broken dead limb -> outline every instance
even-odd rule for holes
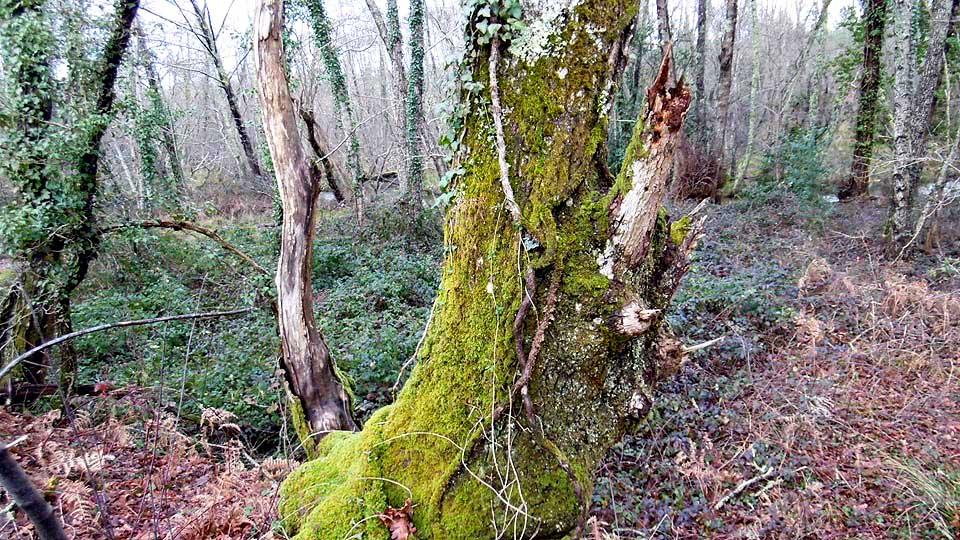
[[[110,329],[117,328],[139,326],[176,321],[214,318],[227,317],[245,314],[253,311],[256,307],[248,307],[227,311],[185,314],[138,320],[130,320],[104,324],[69,333],[37,346],[16,357],[0,370],[0,380],[7,376],[21,362],[37,353],[78,337]]]
[[[180,220],[158,220],[160,219],[111,226],[104,228],[101,232],[111,232],[131,228],[139,228],[143,229],[160,228],[180,231],[184,230],[196,233],[207,237],[214,241],[227,251],[235,255],[247,263],[260,273],[266,275],[270,275],[270,272],[252,258],[227,241],[215,231],[195,224],[191,222]]]
[[[687,354],[708,348],[723,342],[725,339],[725,335],[705,342],[690,346],[683,346],[683,352]]]
[[[767,469],[762,471],[759,475],[742,482],[726,495],[719,500],[714,506],[714,510],[719,511],[729,500],[738,495],[753,485],[772,477],[779,471],[769,466]]]

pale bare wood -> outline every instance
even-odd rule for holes
[[[283,25],[283,2],[279,0],[260,0],[257,5],[254,24],[254,44],[257,76],[265,133],[273,161],[283,209],[280,254],[276,278],[278,297],[278,321],[283,353],[283,364],[292,393],[298,398],[310,430],[317,433],[324,433],[334,430],[353,430],[357,427],[352,417],[349,397],[335,372],[334,362],[315,321],[311,278],[313,242],[317,200],[320,192],[319,180],[311,171],[301,143],[293,102],[286,79],[284,54],[281,36]]]

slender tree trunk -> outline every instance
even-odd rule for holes
[[[707,139],[707,124],[705,112],[706,97],[705,88],[706,60],[707,0],[697,0],[697,26],[696,59],[694,79],[694,94],[693,115],[696,131],[696,139],[699,144],[703,144]]]
[[[379,34],[386,47],[391,63],[393,74],[394,106],[399,140],[405,141],[404,135],[407,122],[407,116],[406,111],[408,84],[401,39],[398,10],[396,0],[387,0],[387,18],[386,23],[375,0],[366,0],[369,12],[373,18]],[[408,164],[410,157],[407,152],[407,146],[401,143],[401,161],[398,171],[399,184],[401,197],[407,193],[409,187]]]
[[[923,168],[923,159],[926,154],[926,145],[937,103],[936,92],[941,86],[944,57],[950,47],[947,38],[951,35],[960,0],[941,0],[932,4],[930,9],[931,27],[928,39],[925,60],[918,70],[917,87],[914,96],[915,103],[912,118],[909,123],[911,130],[913,157],[908,165],[910,178],[913,189],[917,189]]]
[[[866,194],[869,186],[869,173],[873,152],[877,113],[880,102],[879,98],[882,68],[882,52],[889,0],[865,0],[863,64],[860,86],[859,105],[856,123],[853,159],[850,174],[839,191],[838,197],[842,200]]]
[[[367,518],[412,501],[417,538],[455,539],[576,537],[589,507],[596,467],[608,449],[649,411],[656,374],[669,370],[660,354],[677,348],[663,336],[663,313],[684,271],[699,229],[688,217],[671,223],[662,205],[672,157],[691,96],[687,88],[667,88],[669,63],[665,61],[647,94],[649,108],[642,111],[620,176],[611,180],[602,165],[609,112],[626,59],[635,3],[624,0],[583,0],[548,20],[528,21],[528,28],[549,28],[565,45],[554,54],[517,58],[511,48],[467,43],[478,55],[469,66],[483,96],[467,105],[462,149],[454,161],[466,170],[454,188],[459,194],[445,221],[447,251],[437,309],[419,354],[420,361],[395,403],[376,412],[360,433],[331,435],[320,444],[321,457],[293,472],[283,484],[280,515],[298,539],[389,536],[381,522]]]
[[[717,115],[716,128],[719,132],[719,136],[714,139],[713,153],[721,164],[725,163],[725,154],[727,150],[728,124],[729,107],[733,76],[733,57],[736,34],[738,11],[738,0],[725,0],[726,11],[719,56],[719,75],[717,97]]]
[[[668,0],[656,0],[656,6],[658,21],[658,35],[661,45],[661,54],[666,56],[666,47],[672,46],[673,38],[669,15],[669,9]],[[671,64],[670,78],[668,82],[672,83],[676,78],[675,65]]]
[[[163,99],[162,87],[159,74],[156,67],[156,60],[152,52],[147,46],[144,33],[141,27],[137,25],[134,30],[138,38],[140,62],[146,74],[150,100],[151,104],[160,115],[163,121],[161,129],[162,143],[166,153],[174,183],[175,191],[178,195],[177,200],[184,193],[187,185],[186,179],[175,136],[176,132],[172,114]]]
[[[913,12],[916,0],[893,0],[895,6],[892,38],[894,42],[894,71],[895,77],[892,101],[895,162],[893,176],[893,188],[888,226],[888,236],[894,245],[899,244],[908,229],[909,219],[909,209],[911,188],[909,184],[908,163],[912,153],[910,132],[908,125],[911,116],[913,84],[914,40],[912,29]]]
[[[324,136],[320,127],[317,123],[314,114],[301,106],[299,113],[306,127],[308,143],[317,159],[320,163],[323,171],[323,176],[338,202],[345,202],[351,195],[350,176],[339,162],[330,154],[331,146]]]
[[[194,31],[211,61],[216,72],[216,82],[223,92],[226,99],[230,116],[237,134],[238,138],[249,171],[257,180],[263,180],[264,176],[248,131],[244,124],[235,92],[229,76],[224,66],[216,41],[217,37],[212,25],[209,12],[205,5],[201,7],[196,0],[190,0],[198,27]]]
[[[314,442],[333,430],[354,430],[356,426],[352,418],[350,400],[337,374],[333,360],[315,321],[311,277],[313,240],[319,184],[318,177],[312,174],[302,148],[292,101],[287,83],[282,40],[283,0],[259,0],[255,14],[254,39],[258,83],[267,139],[274,165],[283,209],[280,254],[276,278],[278,294],[278,321],[283,353],[283,365],[293,397],[295,426],[308,452],[312,453]]]
[[[739,185],[743,179],[753,157],[754,147],[759,114],[759,92],[761,79],[760,36],[758,9],[758,0],[751,0],[751,22],[753,66],[750,91],[750,106],[747,144],[744,155],[740,162],[731,191],[736,193]]]
[[[425,10],[423,0],[411,0],[409,21],[411,58],[406,105],[406,127],[405,131],[407,152],[407,191],[402,195],[412,217],[416,217],[422,208],[423,162],[423,147],[420,143],[420,134],[424,132],[423,119],[424,69],[425,42],[424,38]]]
[[[658,35],[661,45],[661,53],[665,54],[666,50],[667,44],[672,42],[673,40],[669,17],[669,11],[668,0],[656,0],[656,8],[658,20]]]

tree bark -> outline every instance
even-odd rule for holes
[[[465,110],[462,152],[455,156],[456,165],[466,170],[453,187],[459,195],[446,217],[446,254],[436,312],[419,354],[419,362],[395,403],[376,412],[360,433],[331,435],[320,444],[321,457],[296,470],[283,484],[280,514],[297,538],[388,537],[381,523],[367,518],[412,499],[418,538],[469,539],[496,537],[499,532],[514,538],[562,538],[584,521],[599,459],[650,409],[654,380],[665,367],[660,353],[669,349],[662,317],[701,230],[687,218],[671,222],[662,204],[673,153],[691,97],[687,88],[668,88],[669,61],[665,61],[648,93],[648,107],[641,114],[620,175],[611,179],[603,163],[609,112],[625,62],[636,3],[625,0],[584,0],[564,9],[539,12],[536,1],[525,4],[528,32],[548,28],[551,43],[563,43],[551,55],[512,48],[470,43],[472,79],[486,86]]]
[[[656,6],[658,21],[658,35],[661,45],[661,54],[666,55],[668,46],[672,47],[673,39],[669,15],[669,9],[668,0],[656,0]],[[672,84],[676,77],[675,71],[675,67],[672,63],[668,82]]]
[[[866,194],[869,186],[869,173],[873,152],[876,129],[876,118],[880,102],[879,98],[882,68],[882,52],[887,13],[888,0],[865,0],[863,63],[860,85],[858,112],[856,121],[854,151],[850,174],[837,195],[843,200]]]
[[[196,0],[190,1],[198,27],[192,31],[200,41],[216,72],[215,80],[225,95],[230,116],[237,134],[249,172],[258,180],[263,180],[264,176],[248,131],[244,124],[235,92],[228,73],[225,68],[216,43],[216,35],[211,22],[209,12],[205,5],[201,7]]]
[[[913,10],[916,0],[894,0],[894,28],[892,36],[894,43],[894,71],[895,77],[892,101],[895,162],[893,176],[893,189],[888,222],[888,235],[894,249],[908,230],[910,195],[911,189],[909,185],[908,162],[912,154],[910,131],[908,125],[911,116],[913,85],[914,39],[912,29]]]
[[[298,112],[306,127],[308,143],[321,166],[323,171],[323,176],[338,202],[343,202],[352,197],[351,187],[348,174],[340,163],[331,153],[331,146],[325,137],[312,112],[301,106]]]
[[[314,443],[332,430],[356,430],[351,411],[350,400],[337,374],[334,362],[315,322],[311,277],[313,241],[319,181],[311,172],[302,148],[292,101],[287,83],[282,42],[283,4],[282,0],[259,0],[255,14],[254,41],[257,75],[265,132],[275,169],[283,210],[280,253],[276,279],[278,294],[278,321],[283,353],[283,365],[294,400],[294,419],[298,433],[310,454]]]
[[[893,177],[893,189],[887,226],[887,235],[891,252],[899,253],[909,242],[914,221],[912,217],[915,195],[921,173],[927,138],[932,120],[935,94],[941,80],[944,52],[958,1],[935,0],[930,9],[931,25],[927,46],[925,61],[919,72],[915,62],[916,43],[912,28],[914,2],[910,0],[895,0],[895,13],[894,36],[895,41],[894,126],[894,143],[895,155]]]
[[[716,127],[719,131],[719,137],[715,138],[713,153],[721,164],[725,163],[725,154],[727,150],[728,121],[730,98],[733,76],[733,58],[738,12],[738,0],[725,0],[726,11],[719,56],[719,74],[717,96],[717,116]]]
[[[758,0],[751,0],[752,63],[753,63],[751,80],[750,93],[748,136],[744,155],[739,164],[731,191],[736,194],[739,185],[745,176],[753,156],[756,132],[759,116],[759,92],[761,79],[760,56],[760,34],[758,8]]]

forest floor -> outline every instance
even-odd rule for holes
[[[883,210],[863,200],[820,215],[786,201],[758,206],[743,201],[711,208],[707,233],[669,321],[688,344],[725,336],[722,345],[696,353],[675,377],[661,383],[655,408],[640,430],[610,452],[596,484],[590,532],[595,539],[738,538],[956,538],[960,533],[960,261],[957,251],[907,262],[883,262],[879,231]],[[133,384],[132,379],[100,396],[77,398],[74,411],[26,412],[0,409],[0,439],[23,437],[11,450],[64,519],[69,537],[118,539],[283,538],[275,519],[276,488],[298,455],[281,444],[266,452],[247,439],[250,419],[209,405],[187,414],[169,388]],[[424,278],[400,287],[396,277],[364,284],[363,298],[376,298],[376,313],[402,312],[407,304],[428,310],[431,262],[413,266]],[[319,248],[318,299],[346,305],[337,290],[351,288],[345,264],[367,276],[371,262],[339,244]],[[397,366],[381,374],[377,358],[358,357],[354,364],[374,372],[353,374],[370,380],[363,402],[366,411],[386,399]],[[30,524],[0,499],[0,538],[31,538]],[[392,358],[405,359],[422,323],[416,316],[399,326]],[[264,401],[268,396],[243,397],[249,408],[268,420],[283,413]],[[88,343],[89,350],[125,350],[122,341]],[[405,258],[383,258],[392,267]],[[269,320],[253,330],[269,332]],[[119,258],[110,272],[126,266]]]
[[[885,211],[873,203],[862,201],[840,206],[818,223],[808,223],[791,204],[751,210],[746,202],[716,208],[695,265],[680,294],[672,322],[690,343],[725,335],[725,343],[690,360],[676,377],[662,383],[650,421],[608,455],[595,491],[593,515],[612,538],[956,538],[960,533],[960,261],[956,256],[919,257],[913,262],[883,262],[883,241],[878,237]]]

